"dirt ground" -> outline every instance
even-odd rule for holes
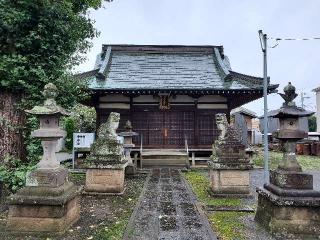
[[[129,219],[138,199],[146,178],[146,174],[142,174],[134,178],[130,178],[126,179],[125,184],[126,189],[124,194],[120,196],[95,196],[83,195],[81,202],[81,212],[79,221],[75,224],[63,235],[55,237],[31,236],[16,236],[10,235],[4,231],[8,212],[7,210],[0,213],[0,239],[3,240],[38,240],[42,239],[51,240],[73,240],[94,239],[98,240],[109,239],[117,240],[118,239],[122,239],[122,235]],[[72,180],[78,185],[83,184],[84,176],[78,175],[71,176]]]

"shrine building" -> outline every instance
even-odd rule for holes
[[[131,121],[133,130],[140,134],[134,140],[137,147],[143,145],[143,149],[184,149],[187,141],[189,150],[211,149],[212,144],[218,135],[214,117],[216,113],[226,113],[229,117],[231,110],[263,96],[263,79],[233,71],[222,46],[133,45],[102,45],[102,51],[98,56],[93,70],[76,75],[77,78],[88,80],[91,93],[91,105],[95,107],[97,114],[97,126],[104,122],[112,111],[120,113],[121,120],[118,132],[124,131],[124,126],[127,120]],[[278,85],[269,84],[268,93],[274,92]]]

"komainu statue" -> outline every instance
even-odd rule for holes
[[[111,112],[106,122],[101,124],[98,130],[98,138],[107,139],[117,140],[118,138],[116,131],[118,128],[119,127],[120,115],[119,113]]]
[[[218,113],[217,115],[216,113],[215,119],[216,117],[216,122],[217,128],[220,132],[218,139],[220,141],[224,141],[225,137],[226,137],[226,133],[228,125],[227,118],[226,119],[226,114]]]
[[[88,159],[88,163],[101,165],[106,164],[110,164],[123,163],[125,160],[124,155],[123,144],[118,140],[120,139],[117,134],[116,131],[119,125],[120,117],[120,113],[111,112],[106,122],[100,125],[97,134],[97,140],[92,144],[91,149],[91,154]]]
[[[217,127],[220,132],[218,139],[214,142],[212,159],[208,163],[210,171],[211,187],[212,193],[216,196],[221,195],[240,196],[249,194],[250,190],[249,185],[249,170],[253,167],[245,152],[245,147],[242,143],[237,129],[233,126],[228,124],[226,114],[220,113],[215,116]]]
[[[121,141],[116,132],[119,125],[120,117],[120,113],[111,112],[106,122],[101,124],[97,132],[97,138],[91,147],[91,153],[86,161],[87,165],[85,189],[86,193],[91,194],[104,194],[108,193],[117,194],[122,194],[124,191],[124,173],[127,162],[124,153],[123,141]]]

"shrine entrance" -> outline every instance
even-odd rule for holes
[[[143,146],[149,148],[172,148],[179,149],[184,148],[186,139],[188,146],[210,146],[215,138],[217,134],[214,124],[214,120],[212,114],[208,115],[204,114],[197,120],[195,111],[178,110],[170,110],[168,111],[136,111],[132,116],[132,123],[134,127],[134,130],[140,134],[135,140],[136,147],[140,145],[141,137],[142,135],[143,142]]]
[[[195,127],[195,115],[193,111],[151,111],[149,112],[136,112],[133,116],[133,124],[135,127],[135,131],[141,133],[143,140],[143,145],[145,146],[157,148],[179,148],[183,147],[185,143],[185,139],[187,139],[189,145],[194,143]]]

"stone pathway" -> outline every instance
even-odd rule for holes
[[[129,223],[124,239],[147,240],[154,240],[158,239],[165,240],[169,239],[176,240],[209,240],[216,239],[215,235],[212,231],[207,219],[197,204],[196,198],[191,190],[182,177],[178,169],[168,168],[157,168],[151,170],[151,173],[146,183],[139,202],[136,207]]]

